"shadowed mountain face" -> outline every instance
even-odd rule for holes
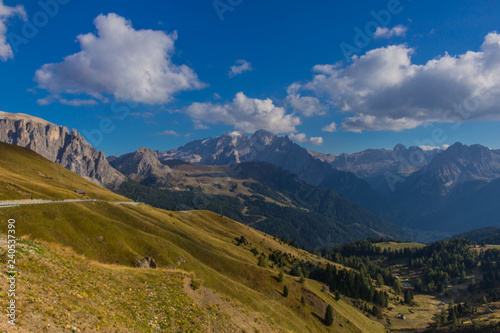
[[[312,153],[316,157],[328,161],[332,165],[340,169],[351,171],[368,182],[381,193],[391,203],[389,211],[380,214],[394,223],[405,226],[414,231],[418,240],[428,241],[485,226],[492,225],[500,226],[499,214],[496,210],[496,202],[500,195],[498,179],[500,175],[500,152],[480,145],[467,146],[458,142],[444,150],[423,150],[418,147],[406,148],[399,144],[392,150],[368,150],[350,155],[344,154],[337,156]],[[423,232],[427,235],[418,237]]]
[[[239,132],[235,132],[217,137],[194,141],[183,146],[166,152],[157,152],[162,160],[177,159],[192,163],[204,165],[222,165],[246,162],[266,162],[277,166],[297,176],[302,180],[308,182],[313,185],[332,189],[342,195],[376,213],[380,212],[387,205],[384,199],[366,182],[356,177],[353,173],[336,170],[326,162],[321,161],[314,157],[305,149],[294,143],[287,137],[281,137],[267,131],[261,130],[249,137]]]
[[[429,165],[410,177],[403,183],[398,185],[393,199],[406,213],[401,215],[410,226],[428,230],[435,229],[448,230],[456,233],[490,225],[500,226],[497,209],[497,202],[500,195],[500,153],[480,145],[468,146],[458,143],[450,147],[444,152],[436,156]]]
[[[441,150],[437,149],[425,150],[419,147],[411,147],[407,148],[403,145],[397,144],[393,150],[385,149],[370,149],[360,152],[352,154],[343,154],[336,156],[329,154],[327,155],[315,152],[309,152],[312,156],[323,161],[327,162],[333,167],[339,170],[351,172],[360,178],[366,181],[377,191],[385,195],[394,190],[393,180],[405,178],[413,173],[418,171],[427,165]]]
[[[46,158],[76,173],[81,176],[98,184],[112,187],[117,186],[126,178],[110,166],[104,154],[91,146],[76,130],[69,131],[66,127],[58,126],[41,119],[22,114],[16,114],[0,112],[0,141],[6,143],[28,148],[36,152]]]

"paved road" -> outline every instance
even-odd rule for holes
[[[60,203],[71,203],[92,202],[111,202],[109,201],[93,199],[85,199],[87,200],[79,199],[67,199],[65,200],[4,200],[0,200],[0,208],[20,206],[23,205],[49,204]],[[137,205],[142,203],[140,202],[117,201],[110,201],[116,204],[120,204]]]

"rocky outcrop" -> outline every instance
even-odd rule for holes
[[[136,152],[124,155],[117,158],[113,157],[108,160],[112,166],[122,173],[137,181],[142,181],[150,177],[161,178],[167,178],[171,171],[167,165],[162,164],[158,157],[157,153],[150,149],[146,148],[139,148]]]
[[[151,257],[149,256],[145,256],[145,257],[137,261],[136,266],[138,268],[143,268],[143,269],[147,268],[156,269],[157,267],[156,261]]]
[[[108,164],[104,153],[94,148],[75,130],[69,131],[68,128],[50,123],[42,119],[23,114],[17,114],[0,112],[0,141],[10,144],[24,147],[32,150],[46,158],[85,178],[98,184],[113,187],[118,185],[125,180],[125,177]]]

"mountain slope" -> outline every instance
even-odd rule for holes
[[[171,171],[169,167],[161,163],[156,153],[148,148],[141,148],[135,152],[124,155],[117,158],[110,158],[110,165],[114,167],[119,171],[134,180],[139,181],[144,181],[145,179],[152,178],[156,181],[167,178]]]
[[[407,148],[403,145],[397,144],[393,150],[383,149],[369,149],[353,154],[342,154],[338,156],[330,155],[326,155],[314,152],[310,152],[311,155],[323,161],[327,162],[336,169],[353,173],[358,177],[368,182],[374,189],[383,194],[389,194],[393,189],[391,183],[387,181],[387,177],[391,175],[405,177],[419,170],[428,164],[440,150],[436,149],[428,150],[424,150],[419,147],[411,147]]]
[[[239,163],[226,166],[205,166],[165,161],[163,163],[171,165],[170,172],[167,177],[152,179],[145,170],[144,175],[126,174],[132,178],[143,179],[142,184],[149,185],[149,189],[130,182],[121,185],[119,192],[136,200],[149,203],[158,208],[181,210],[192,209],[207,209],[230,217],[265,232],[292,240],[308,248],[315,248],[333,243],[345,242],[371,237],[382,237],[404,239],[408,236],[399,228],[379,218],[362,207],[344,198],[331,190],[315,187],[301,180],[296,176],[272,164],[260,162]],[[119,170],[125,171],[128,167],[128,157],[113,160],[113,165]]]
[[[297,277],[285,276],[284,283],[277,282],[278,271],[289,271],[299,261],[327,264],[326,260],[289,246],[267,235],[214,213],[204,211],[182,212],[170,212],[143,205],[126,205],[103,202],[59,203],[0,208],[0,226],[7,231],[7,219],[16,219],[16,235],[19,239],[18,264],[18,300],[23,306],[19,323],[21,329],[28,331],[44,329],[49,323],[55,331],[69,330],[72,326],[108,332],[129,331],[169,330],[219,332],[239,331],[284,332],[385,332],[385,328],[343,302],[334,300],[329,293],[322,291],[321,284],[308,279],[301,285]],[[57,199],[64,195],[70,195],[76,175],[23,148],[0,145],[0,156],[10,155],[0,166],[0,181],[30,193],[42,193],[48,199]],[[334,326],[326,327],[320,318],[324,316],[322,310],[328,303],[332,306],[336,314]],[[158,269],[144,270],[132,268],[146,256],[154,258]],[[102,191],[100,196],[115,200],[116,195],[81,178],[81,186],[87,188],[95,186]],[[38,168],[47,173],[52,166],[54,179],[37,180]],[[282,267],[275,266],[271,258],[272,253],[284,254]],[[314,296],[314,301],[301,306],[300,299],[304,293]],[[24,161],[18,168],[20,176],[11,178],[16,166],[15,161]],[[285,284],[289,290],[289,297],[283,297],[281,291]],[[33,178],[33,182],[17,183],[17,178],[25,179]],[[0,292],[5,293],[7,286],[2,284]],[[258,258],[252,253],[253,248],[263,259]],[[6,253],[2,252],[1,258],[5,264]],[[36,240],[42,244],[34,244],[26,239]],[[15,199],[6,192],[5,199]],[[242,244],[235,240],[246,239]]]
[[[0,143],[0,200],[21,200],[40,199],[52,200],[79,199],[82,197],[74,191],[82,190],[87,192],[87,197],[91,199],[99,199],[113,201],[129,201],[131,200],[107,190],[93,182],[88,181],[74,173],[48,160],[29,149],[2,143]]]
[[[496,205],[493,199],[498,197],[498,182],[493,180],[500,178],[500,153],[480,145],[467,146],[460,143],[456,143],[443,152],[435,156],[428,166],[408,177],[406,181],[396,185],[396,190],[392,198],[395,205],[400,208],[399,218],[402,222],[415,229],[424,229],[449,230],[456,233],[474,229],[483,226],[494,225],[498,223],[494,212]]]
[[[204,165],[222,165],[246,162],[266,162],[277,166],[297,176],[301,179],[314,185],[332,189],[348,199],[360,204],[371,211],[377,213],[387,204],[383,198],[364,181],[358,178],[354,174],[336,170],[327,163],[314,158],[307,150],[294,143],[287,137],[279,137],[268,131],[260,130],[249,137],[239,132],[235,132],[217,137],[194,141],[176,149],[165,152],[157,152],[161,160],[178,159],[186,162]]]
[[[28,148],[87,179],[91,180],[99,184],[113,187],[119,185],[126,178],[110,166],[103,153],[94,148],[75,130],[69,132],[68,128],[62,126],[58,126],[38,118],[23,114],[19,114],[0,112],[0,142],[16,145]]]

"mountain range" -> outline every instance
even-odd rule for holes
[[[361,205],[374,213],[378,213],[387,208],[387,204],[380,194],[376,191],[365,181],[357,177],[352,172],[337,170],[327,163],[314,157],[304,148],[293,142],[286,136],[278,136],[268,131],[260,130],[249,137],[240,132],[234,132],[217,137],[193,141],[181,147],[165,152],[157,151],[161,160],[176,159],[191,163],[203,165],[225,165],[246,162],[266,162],[277,166],[295,175],[300,179],[316,186],[332,189],[343,196]]]
[[[286,228],[285,220],[273,225],[265,223],[266,213],[248,214],[250,208],[255,209],[257,202],[289,208],[305,219],[316,214],[324,214],[315,223],[325,218],[332,219],[335,209],[328,213],[317,211],[318,207],[311,209],[312,202],[300,203],[294,195],[301,191],[312,191],[318,193],[323,189],[333,191],[328,195],[338,206],[347,207],[359,214],[371,217],[358,225],[376,225],[371,232],[385,236],[403,235],[399,229],[392,234],[384,228],[377,230],[383,219],[404,228],[420,241],[429,241],[489,225],[500,226],[497,216],[495,199],[500,193],[500,152],[477,144],[470,146],[457,143],[444,149],[423,147],[406,147],[399,144],[392,149],[370,149],[358,153],[335,155],[308,151],[286,137],[261,130],[250,136],[237,132],[191,142],[181,147],[166,151],[156,151],[146,148],[118,157],[111,156],[107,159],[103,153],[94,148],[78,133],[35,117],[21,114],[0,113],[0,141],[28,148],[97,184],[119,191],[123,184],[129,187],[132,181],[139,186],[145,186],[154,191],[170,192],[169,197],[173,203],[173,194],[184,198],[179,203],[195,193],[204,193],[232,203],[224,208],[235,218],[240,215],[240,220],[271,230],[294,231],[287,234],[297,238],[301,227],[297,222],[293,228]],[[352,240],[369,234],[365,232],[352,234],[346,228],[334,241]],[[292,180],[295,174],[294,182],[300,186],[287,194],[285,183],[269,182],[271,178]],[[343,211],[342,216],[333,217],[337,228],[342,220],[345,227],[356,221],[354,217],[347,221],[348,212]],[[247,172],[249,165],[256,169],[253,175],[245,177],[230,172],[239,169],[231,166],[242,166]],[[220,182],[223,177],[232,179],[238,190],[232,190]],[[302,244],[314,246],[310,241],[301,240]],[[261,210],[270,208],[262,205]],[[341,194],[337,198],[332,193]]]
[[[279,167],[265,162],[244,162],[236,164],[210,166],[192,164],[179,160],[169,160],[161,162],[151,150],[142,148],[135,152],[118,158],[110,158],[111,165],[139,183],[131,182],[123,183],[117,192],[133,199],[149,203],[156,207],[173,210],[200,209],[207,209],[244,223],[264,232],[291,240],[306,248],[316,248],[333,243],[339,243],[371,237],[380,238],[408,239],[404,231],[371,213],[358,204],[349,201],[332,190],[316,187]]]

